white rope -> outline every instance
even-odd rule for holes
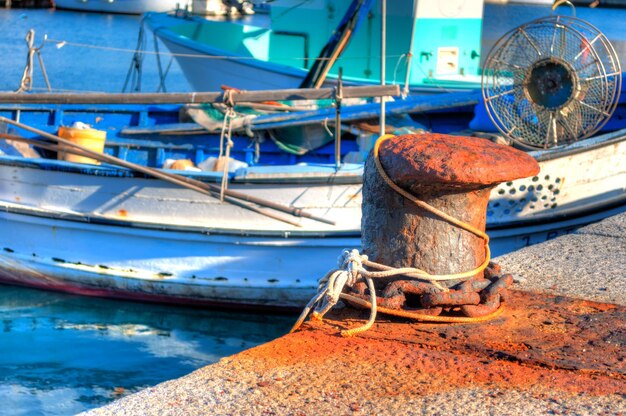
[[[341,332],[345,336],[350,336],[368,329],[372,326],[377,313],[376,296],[373,279],[402,275],[419,280],[425,280],[436,286],[440,291],[447,291],[448,289],[438,284],[439,281],[454,280],[464,280],[455,275],[432,275],[420,269],[407,267],[403,268],[396,268],[369,261],[367,255],[361,255],[357,249],[345,249],[338,258],[338,269],[331,270],[319,281],[318,292],[306,306],[291,331],[295,331],[304,321],[314,307],[311,318],[321,320],[330,309],[337,304],[345,287],[352,287],[361,278],[365,279],[370,295],[371,310],[369,320],[365,325]],[[369,271],[364,266],[375,268],[383,271]]]
[[[51,92],[52,90],[48,77],[42,55],[41,54],[41,50],[44,46],[46,41],[47,35],[44,36],[44,40],[39,47],[34,47],[35,31],[31,28],[27,33],[25,40],[28,46],[27,62],[21,79],[20,86],[16,92],[21,93],[19,92],[31,91],[33,87],[34,56],[37,55],[43,77],[47,87],[47,91]]]
[[[325,130],[330,137],[332,137],[334,136],[328,125],[329,119],[327,118],[325,118],[323,122],[323,126]]]
[[[227,107],[224,117],[220,138],[220,144],[218,160],[223,160],[222,174],[223,173],[220,190],[220,200],[224,202],[224,195],[228,185],[228,180],[229,166],[231,150],[234,145],[232,138],[232,121],[237,115],[234,109],[234,103],[232,95],[235,90],[229,89],[224,92],[224,101]]]
[[[54,43],[57,49],[67,46],[79,47],[92,49],[96,49],[108,51],[130,53],[140,53],[148,55],[168,55],[178,57],[182,57],[204,59],[217,59],[240,60],[258,60],[258,57],[250,56],[238,56],[216,55],[177,53],[166,53],[154,51],[147,51],[132,49],[104,46],[74,42],[62,40],[46,39],[45,43]],[[295,57],[293,58],[278,58],[272,60],[274,61],[327,61],[332,58],[315,58]],[[378,57],[368,56],[361,56],[357,57],[342,57],[342,60],[368,60]],[[391,55],[387,58],[397,58],[403,55]]]

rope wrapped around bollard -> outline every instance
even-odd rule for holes
[[[351,336],[365,331],[372,327],[378,312],[425,322],[462,323],[475,323],[493,319],[503,312],[503,302],[506,298],[507,289],[512,283],[512,275],[500,275],[499,267],[490,262],[489,237],[484,231],[473,225],[454,217],[424,201],[397,185],[386,172],[381,162],[379,152],[382,144],[395,136],[385,135],[376,142],[371,157],[375,165],[377,174],[388,187],[416,206],[437,218],[482,240],[484,248],[483,257],[474,257],[478,266],[468,271],[457,273],[430,273],[418,267],[392,267],[370,260],[356,250],[345,250],[339,258],[339,268],[330,271],[319,281],[318,292],[306,306],[291,331],[297,330],[312,310],[312,319],[321,319],[341,299],[354,306],[371,309],[368,321],[363,326],[341,331],[342,336]],[[504,147],[500,148],[490,143],[478,142],[476,148],[472,148],[475,139],[432,134],[416,137],[397,136],[398,148],[404,150],[412,146],[420,152],[431,147],[433,155],[427,155],[426,159],[409,160],[416,163],[432,163],[433,157],[457,151],[467,158],[454,168],[467,170],[465,163],[476,163],[477,157],[483,157],[486,152],[493,152],[496,158],[518,162],[518,166],[507,166],[491,178],[475,178],[472,173],[465,175],[475,182],[468,183],[468,193],[472,195],[470,202],[482,199],[485,205],[493,183],[526,175],[539,170],[536,161],[521,152]],[[454,169],[447,167],[447,171],[435,172],[435,180],[440,180]],[[438,316],[444,311],[460,311],[464,316]],[[381,299],[377,297],[375,281],[384,285]],[[447,205],[455,196],[449,197],[445,188],[440,194]],[[428,188],[427,196],[436,201],[438,193]],[[457,195],[460,187],[458,181],[449,185]],[[482,165],[493,163],[488,155]],[[440,164],[445,165],[449,160],[442,160]],[[406,230],[395,230],[404,234]],[[400,215],[410,215],[405,212]]]
[[[422,270],[415,268],[393,268],[369,261],[365,255],[360,255],[358,250],[344,250],[338,261],[340,269],[331,271],[321,279],[318,288],[318,293],[307,305],[296,323],[290,332],[297,330],[311,310],[315,305],[322,301],[318,308],[313,312],[313,319],[321,319],[338,302],[339,298],[365,306],[371,309],[370,317],[367,323],[363,326],[340,332],[344,336],[351,336],[367,330],[373,325],[377,312],[377,306],[376,293],[372,279],[402,275],[431,282],[442,291],[449,290],[438,285],[438,281],[465,279],[473,276],[487,267],[490,259],[489,238],[487,234],[434,208],[400,188],[387,176],[378,156],[380,145],[393,135],[384,135],[376,142],[373,152],[379,174],[391,188],[416,204],[434,214],[446,220],[483,238],[485,242],[486,257],[484,262],[477,268],[468,272],[444,275],[432,275]],[[478,322],[493,318],[501,313],[502,308],[487,317],[443,317],[412,313],[405,311],[401,316],[423,321],[438,322]],[[353,287],[361,275],[367,283],[370,294],[370,299],[369,303],[353,295],[342,293],[345,286]],[[383,312],[399,316],[400,311],[384,307]],[[381,270],[377,272],[371,272],[363,268],[363,264]]]
[[[433,282],[444,280],[458,279],[458,275],[435,276],[415,268],[402,268],[396,269],[387,267],[368,260],[366,255],[361,255],[357,249],[345,250],[339,258],[340,268],[330,271],[319,281],[318,292],[306,306],[289,333],[296,331],[301,325],[314,307],[316,307],[312,314],[312,319],[323,319],[324,315],[341,299],[371,309],[369,320],[361,327],[341,331],[342,336],[352,336],[370,329],[374,322],[378,311],[388,314],[425,322],[462,323],[468,323],[481,322],[495,318],[503,312],[502,304],[493,312],[485,316],[475,317],[436,316],[378,306],[373,279],[397,276],[406,276]],[[369,302],[348,293],[342,293],[345,287],[353,287],[359,278],[363,278],[367,283],[370,294]],[[381,270],[382,271],[368,271],[363,265]],[[447,288],[439,289],[445,292]],[[471,272],[459,274],[464,275]]]

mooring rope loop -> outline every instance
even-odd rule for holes
[[[351,249],[353,250],[344,249],[342,253],[338,260],[338,267],[341,269],[345,269],[350,276],[354,283],[358,277],[359,274],[368,273],[363,267],[363,261],[367,261],[367,255],[361,255],[357,249]]]
[[[220,137],[220,142],[218,162],[221,160],[223,164],[222,171],[222,177],[220,189],[220,200],[224,202],[224,194],[228,187],[228,178],[230,159],[231,150],[234,146],[234,142],[232,140],[232,124],[237,115],[234,109],[234,105],[235,105],[233,97],[234,90],[228,88],[224,93],[224,102],[227,108],[224,117]]]
[[[489,265],[491,257],[488,234],[469,224],[449,215],[428,204],[401,188],[391,180],[385,171],[379,157],[379,150],[382,143],[394,135],[383,135],[376,141],[373,151],[374,160],[379,174],[392,189],[405,198],[413,202],[421,208],[435,215],[453,225],[469,232],[483,239],[485,248],[485,259],[482,264],[471,270],[464,272],[438,275],[416,268],[408,267],[396,268],[371,261],[357,250],[343,250],[338,259],[338,269],[331,270],[319,281],[318,292],[306,306],[291,330],[290,333],[298,329],[314,307],[312,318],[321,320],[326,313],[342,299],[371,309],[369,318],[366,324],[352,329],[340,331],[343,336],[351,336],[367,330],[373,325],[378,310],[384,313],[426,322],[468,323],[475,322],[480,322],[494,318],[502,313],[503,308],[502,304],[493,312],[488,315],[477,317],[434,316],[409,311],[378,307],[373,279],[387,278],[401,275],[418,280],[424,280],[434,285],[437,290],[448,292],[448,288],[438,283],[442,281],[459,280],[467,280],[484,271]],[[344,288],[352,288],[361,278],[365,280],[369,291],[370,302],[344,292]],[[366,267],[378,270],[373,272]]]
[[[351,336],[367,330],[373,325],[377,309],[384,313],[422,321],[455,323],[462,322],[480,322],[498,316],[501,311],[480,318],[464,317],[446,317],[421,314],[388,308],[377,307],[376,294],[373,280],[402,275],[420,280],[424,280],[434,284],[441,281],[466,279],[476,274],[482,265],[472,271],[455,274],[443,275],[434,275],[416,268],[396,268],[369,261],[367,255],[362,254],[356,249],[344,249],[338,259],[338,269],[331,270],[318,281],[318,291],[304,309],[290,332],[293,332],[298,329],[312,310],[312,319],[321,320],[326,313],[342,299],[349,301],[371,309],[370,317],[366,325],[341,332],[345,336]],[[361,278],[365,279],[370,295],[370,303],[355,296],[344,293],[344,289],[353,287]],[[368,270],[364,266],[379,268],[385,270],[376,272]],[[442,291],[448,291],[447,287],[436,287]]]
[[[175,57],[181,57],[211,60],[234,60],[241,61],[258,60],[258,58],[253,56],[214,55],[210,55],[199,53],[185,53],[165,52],[142,50],[118,47],[115,47],[71,41],[60,39],[47,38],[43,43],[51,43],[55,44],[56,49],[60,49],[66,46],[89,49],[94,49],[113,52],[118,52],[132,54],[139,52],[148,55],[167,55]],[[333,58],[328,57],[282,57],[276,61],[328,61]],[[373,58],[380,59],[380,56],[353,56],[341,58],[345,60],[360,61],[370,60]],[[395,55],[388,55],[388,59],[397,59],[403,55],[397,54]]]
[[[35,33],[34,29],[30,29],[27,33],[25,40],[28,46],[28,51],[27,60],[20,83],[20,87],[15,91],[18,93],[32,91],[33,86],[34,57],[36,53],[39,62],[43,77],[47,87],[47,91],[51,92],[52,90],[41,53],[41,50],[44,46],[48,35],[44,35],[44,39],[39,47],[34,47]]]

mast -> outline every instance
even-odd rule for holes
[[[407,55],[406,62],[406,71],[405,82],[404,87],[402,93],[403,97],[409,96],[410,88],[409,86],[410,80],[411,63],[413,56],[413,50],[415,33],[417,21],[417,5],[419,0],[413,0],[412,23],[409,48]]]
[[[381,86],[385,86],[386,70],[386,0],[381,0],[381,64],[380,72],[381,82]],[[380,108],[380,134],[381,136],[385,134],[386,115],[386,105],[384,97],[381,97]]]
[[[347,46],[353,34],[364,20],[374,1],[372,0],[353,0],[335,31],[321,51],[305,78],[300,85],[300,88],[320,88],[331,68]]]

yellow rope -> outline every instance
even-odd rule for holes
[[[409,273],[415,274],[419,277],[434,281],[462,279],[471,277],[485,270],[489,263],[491,256],[489,245],[489,238],[486,233],[433,207],[425,202],[418,199],[413,195],[401,188],[390,179],[383,167],[379,157],[379,150],[382,143],[395,135],[383,135],[376,141],[373,151],[374,160],[377,170],[387,185],[395,191],[421,208],[435,215],[456,226],[474,234],[484,240],[485,250],[485,259],[483,263],[473,270],[459,273],[440,275],[432,275],[419,269],[408,268]],[[365,331],[371,327],[377,311],[396,316],[427,322],[460,323],[472,323],[481,322],[492,319],[500,315],[504,309],[502,303],[497,310],[488,315],[480,317],[463,317],[433,316],[409,311],[378,307],[375,303],[375,296],[371,296],[373,301],[369,302],[343,292],[339,297],[371,309],[370,319],[364,326],[341,331],[341,336],[352,336]],[[371,265],[386,269],[387,267],[370,261]],[[370,273],[369,281],[374,275]]]
[[[362,326],[346,330],[341,331],[341,335],[347,337],[352,336],[359,333],[364,332],[371,328],[374,324],[378,309],[378,306],[376,300],[376,295],[373,281],[370,277],[366,278],[366,279],[370,293],[370,302],[366,302],[371,311],[370,316],[367,322]],[[340,297],[345,299],[343,292]]]

